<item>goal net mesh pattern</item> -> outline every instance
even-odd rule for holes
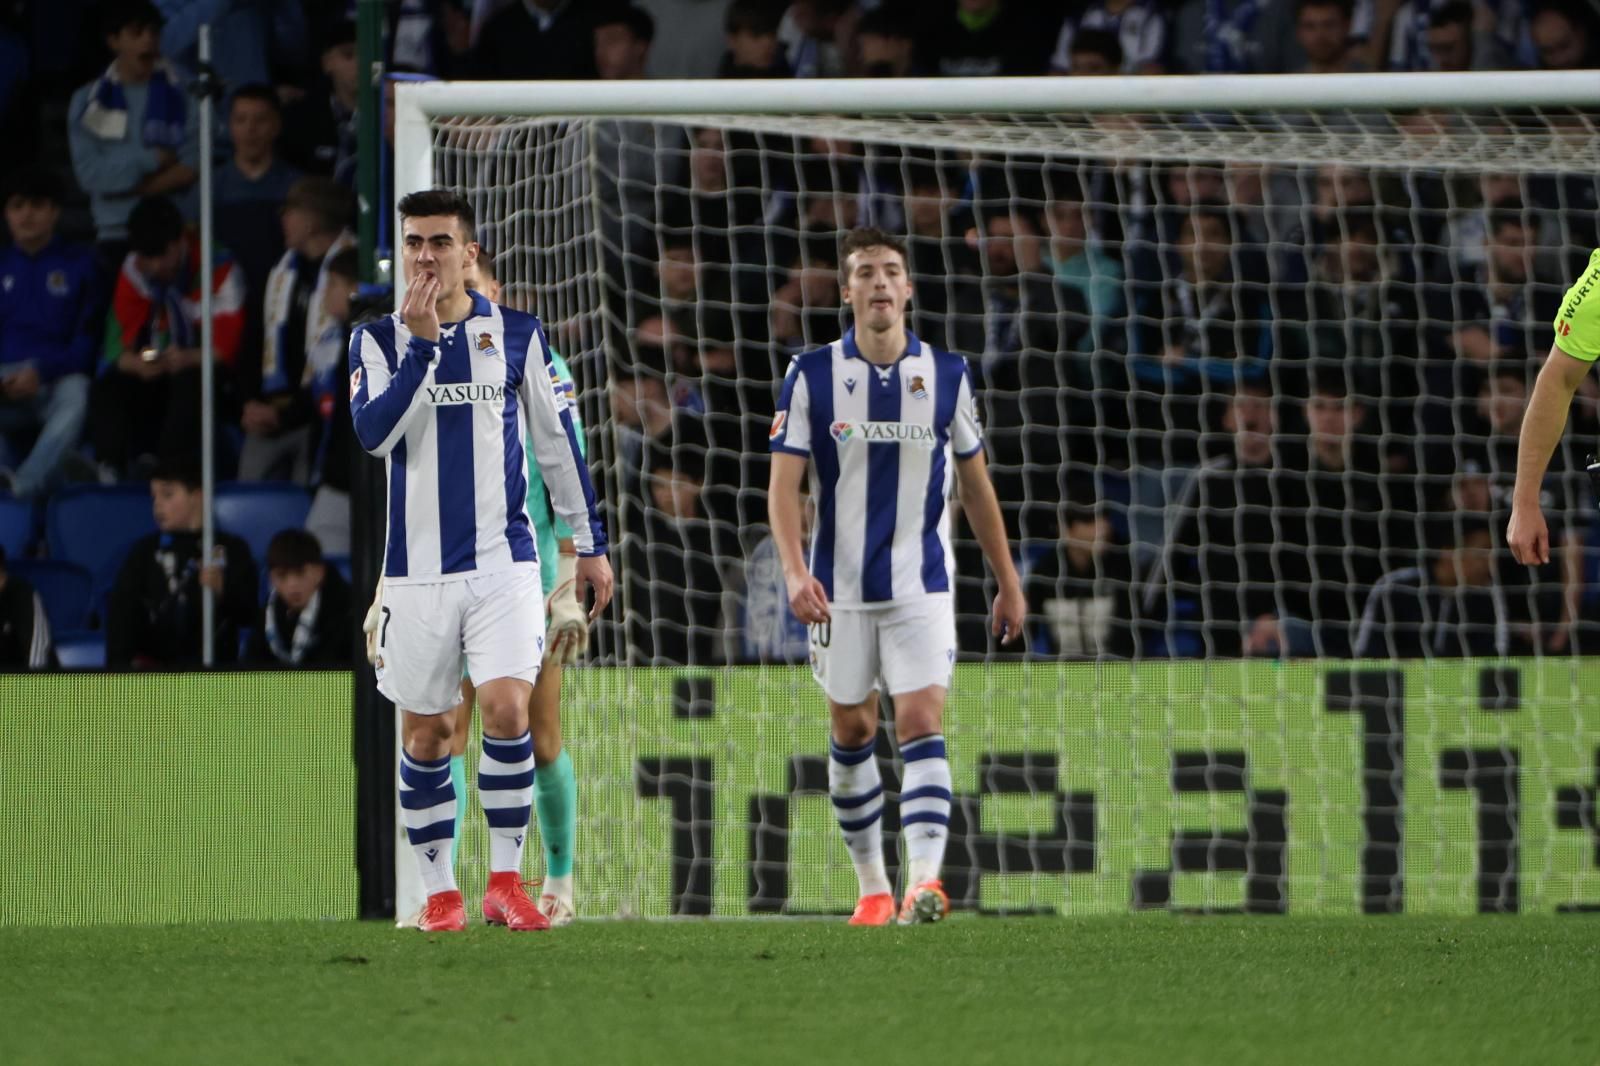
[[[804,669],[807,632],[790,614],[766,519],[767,439],[780,381],[794,354],[835,341],[843,329],[837,244],[849,227],[873,224],[907,239],[914,292],[909,319],[917,336],[969,358],[984,420],[988,461],[1028,594],[1026,642],[1000,647],[986,620],[994,589],[966,522],[955,517],[958,625],[960,730],[985,708],[1028,735],[1027,671],[1042,660],[1209,660],[1216,679],[1137,718],[1144,729],[1195,727],[1196,779],[1235,773],[1203,726],[1264,675],[1235,659],[1457,659],[1474,656],[1575,657],[1600,650],[1595,505],[1583,468],[1600,428],[1600,392],[1586,380],[1543,490],[1553,543],[1547,567],[1517,567],[1503,548],[1519,425],[1566,287],[1583,273],[1597,240],[1600,146],[1594,114],[1565,109],[1412,111],[641,117],[546,116],[432,117],[434,180],[471,198],[508,305],[538,312],[571,367],[615,546],[619,607],[599,638],[599,662],[622,666],[755,667],[732,687],[757,696],[758,763],[784,768],[800,725],[825,713]],[[816,860],[848,897],[849,865],[818,804]],[[693,778],[689,760],[626,786],[639,804]],[[752,834],[730,872],[752,861],[758,807],[721,812],[715,825]],[[607,894],[588,913],[625,913],[642,905],[595,860]],[[1029,835],[1015,852],[1002,841],[992,861],[1068,862]],[[619,862],[623,825],[593,811],[593,847]],[[1123,825],[1135,847],[1181,850],[1168,818],[1161,829]],[[994,897],[1025,909],[1064,902],[1032,882]],[[1128,693],[1094,692],[1089,715],[1104,729]],[[692,832],[711,810],[674,803],[673,832]],[[1191,867],[1234,868],[1218,844],[1186,855]],[[1000,760],[984,773],[1016,773],[1023,794],[1045,779]],[[687,874],[669,909],[711,892]],[[817,784],[791,766],[771,788]],[[1586,726],[1567,719],[1563,743],[1581,748]],[[1340,718],[1334,728],[1344,745],[1366,735]],[[612,694],[620,680],[574,681]]]

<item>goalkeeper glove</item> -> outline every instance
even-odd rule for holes
[[[589,637],[588,622],[583,606],[576,596],[576,556],[561,553],[558,557],[557,576],[558,580],[550,598],[547,642],[549,659],[554,662],[569,665],[575,663],[587,649]]]
[[[376,665],[377,655],[379,622],[383,595],[383,581],[380,575],[376,588],[374,598],[364,619],[363,626],[366,655],[369,664]]]

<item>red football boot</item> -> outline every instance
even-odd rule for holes
[[[463,900],[459,890],[445,890],[429,896],[425,907],[418,918],[417,927],[424,931],[463,931],[467,928]]]
[[[861,896],[853,913],[847,924],[854,926],[886,926],[895,918],[895,905],[893,897],[889,892]]]
[[[484,920],[491,925],[502,925],[513,931],[536,931],[550,929],[550,922],[527,893],[518,873],[514,871],[491,873],[483,905]]]

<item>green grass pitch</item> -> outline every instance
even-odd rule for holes
[[[0,1046],[9,1065],[78,1063],[722,1063],[1301,1063],[1600,1063],[1600,918],[1295,919],[1149,916],[1120,919],[955,919],[939,926],[861,930],[814,920],[588,923],[544,934],[512,934],[475,925],[464,935],[425,935],[370,922],[0,929]]]

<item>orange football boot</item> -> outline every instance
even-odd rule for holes
[[[417,927],[424,931],[464,931],[467,926],[463,901],[460,891],[452,889],[435,893],[429,896],[425,907],[418,918]]]
[[[491,873],[483,904],[484,920],[491,925],[502,925],[513,931],[536,931],[550,929],[550,922],[527,893],[518,873],[514,871]]]
[[[895,905],[893,897],[889,892],[861,896],[847,924],[854,926],[884,926],[890,924],[895,914]]]

